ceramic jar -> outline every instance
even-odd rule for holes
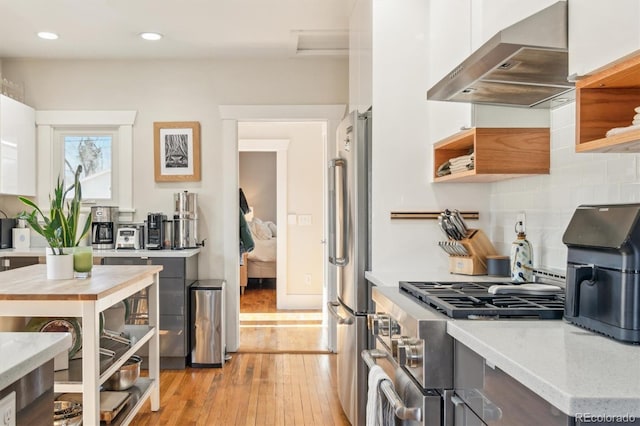
[[[517,239],[512,243],[510,252],[511,274],[511,280],[516,283],[529,282],[533,281],[533,252],[530,242],[526,239],[526,235],[521,221],[516,224]]]

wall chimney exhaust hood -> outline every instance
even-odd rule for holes
[[[506,28],[495,35],[428,91],[427,100],[435,100],[534,108],[550,108],[554,98],[573,98],[574,84],[567,81],[568,71],[568,48],[567,1],[560,1]]]

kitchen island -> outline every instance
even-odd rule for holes
[[[147,342],[149,346],[149,378],[141,378],[136,383],[139,393],[119,419],[125,424],[132,418],[145,400],[150,397],[152,410],[157,411],[160,405],[159,392],[158,283],[161,266],[95,266],[89,279],[46,280],[46,265],[33,265],[0,273],[0,316],[50,317],[79,317],[82,321],[82,356],[80,368],[74,370],[70,364],[69,369],[57,372],[55,376],[54,393],[82,392],[83,424],[99,424],[100,396],[99,388],[124,362]],[[149,289],[149,326],[129,326],[126,330],[130,335],[132,345],[105,364],[99,353],[100,339],[100,312],[144,289]]]
[[[200,248],[194,249],[166,250],[101,249],[93,251],[93,260],[95,265],[161,265],[159,292],[160,314],[160,369],[185,369],[190,351],[188,338],[190,334],[189,301],[189,288],[198,278],[199,258]],[[0,250],[0,259],[4,259],[3,266],[7,268],[21,267],[27,264],[44,263],[44,248],[30,248],[28,249],[8,249]],[[137,295],[132,298],[131,305],[134,309],[130,317],[129,324],[140,324],[146,321],[146,305],[134,302],[142,295]],[[147,357],[146,347],[138,354]]]
[[[442,315],[442,320],[446,322],[446,332],[456,341],[456,351],[463,346],[473,353],[473,358],[479,360],[475,388],[482,391],[482,369],[486,372],[499,370],[566,415],[589,422],[595,419],[635,418],[635,422],[640,422],[640,345],[629,345],[578,327],[561,320],[501,319],[451,319]],[[367,272],[366,278],[372,283],[396,294],[394,298],[399,305],[405,307],[407,312],[413,312],[417,309],[426,312],[436,312],[396,289],[400,280],[411,280],[416,274],[404,278],[392,273],[382,274]],[[459,281],[497,281],[490,276],[473,277],[433,273],[422,276],[422,280]],[[496,378],[500,373],[488,375]]]

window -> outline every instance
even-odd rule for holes
[[[132,178],[133,126],[136,115],[136,111],[36,111],[36,119],[38,138],[38,171],[37,175],[38,187],[37,202],[47,204],[50,190],[59,176],[64,177],[66,185],[72,184],[78,164],[83,166],[83,171],[80,177],[82,184],[82,199],[89,204],[114,205],[119,207],[120,221],[132,220],[134,211],[132,193]]]
[[[115,185],[113,180],[117,177],[113,170],[113,154],[117,147],[117,136],[114,131],[91,131],[73,132],[59,131],[59,136],[62,153],[62,162],[63,174],[61,169],[60,176],[64,175],[65,182],[68,186],[73,182],[75,172],[78,166],[82,165],[82,171],[80,175],[80,181],[82,185],[82,198],[86,201],[111,201],[115,199],[114,194]]]

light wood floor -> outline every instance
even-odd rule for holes
[[[322,342],[321,318],[318,312],[278,312],[275,306],[275,293],[259,289],[252,293],[247,289],[241,299],[241,315],[246,315],[240,322],[248,326],[241,329],[241,353],[235,353],[223,368],[174,370],[162,370],[160,379],[161,410],[153,413],[148,401],[131,424],[135,426],[165,425],[176,426],[200,425],[204,426],[229,425],[275,425],[348,426],[349,423],[342,410],[336,393],[335,354],[317,353],[326,350]],[[285,325],[281,327],[259,327],[259,325]],[[308,327],[293,327],[296,325],[308,325]],[[316,353],[303,353],[309,350]]]
[[[160,411],[152,413],[148,401],[131,424],[135,426],[158,425],[184,426],[195,425],[211,426],[218,425],[350,425],[342,411],[335,388],[335,355],[307,354],[234,354],[232,358],[223,368],[174,370],[163,370],[160,375]]]
[[[322,311],[306,311],[278,310],[276,306],[276,289],[248,288],[240,300],[240,343],[239,352],[260,353],[328,353],[326,335],[326,330],[322,323]]]

